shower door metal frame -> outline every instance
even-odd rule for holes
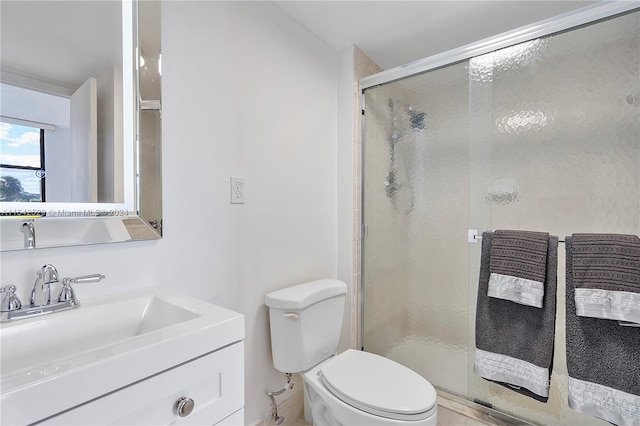
[[[367,226],[365,219],[364,199],[365,193],[364,175],[366,167],[364,160],[365,95],[366,89],[396,81],[462,61],[504,48],[574,28],[635,10],[640,10],[640,1],[635,1],[613,0],[615,1],[604,1],[503,33],[457,48],[359,79],[359,83],[362,111],[360,120],[361,132],[360,173],[361,189],[361,219],[360,240],[361,244],[360,257],[360,325],[359,329],[361,350],[364,350],[364,318],[365,308],[364,304],[365,250],[365,240],[367,232]]]
[[[569,29],[627,12],[636,9],[640,9],[640,2],[616,0],[611,2],[600,2],[532,24],[522,27],[426,58],[397,67],[360,79],[360,88],[363,94],[365,89],[375,86],[388,83],[448,65],[500,49]]]

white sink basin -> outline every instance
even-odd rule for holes
[[[244,338],[244,321],[241,315],[191,297],[160,289],[154,288],[125,294],[88,300],[75,310],[54,313],[39,317],[4,323],[0,327],[1,413],[0,424],[28,424],[56,414],[63,408],[69,408],[88,400],[102,395]]]

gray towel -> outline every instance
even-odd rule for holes
[[[575,294],[576,311],[577,315],[636,323],[640,323],[640,239],[634,235],[610,234],[572,234],[572,276]]]
[[[503,230],[496,230],[493,235],[491,248],[490,269],[491,273],[498,273],[506,275],[510,275],[541,282],[545,282],[548,243],[549,237],[549,233],[525,231]]]
[[[572,264],[573,270],[573,280],[575,288],[581,288],[602,289],[614,291],[623,291],[640,293],[640,239],[634,235],[610,234],[573,234],[573,260]]]
[[[496,230],[493,235],[489,261],[490,275],[488,289],[488,295],[495,298],[499,298],[530,306],[541,308],[543,304],[549,233],[513,230]]]
[[[476,357],[474,369],[480,376],[504,385],[518,392],[543,402],[548,400],[549,383],[553,365],[554,334],[556,307],[557,269],[557,256],[558,238],[553,236],[548,237],[548,249],[546,259],[546,271],[543,307],[537,308],[487,296],[490,273],[490,260],[491,248],[494,235],[490,232],[484,232],[482,238],[482,252],[477,303],[476,322]]]
[[[574,272],[574,238],[565,237],[566,257],[566,318],[567,364],[569,376],[569,404],[574,410],[600,418],[619,425],[640,425],[640,328],[620,326],[617,321],[576,315]]]

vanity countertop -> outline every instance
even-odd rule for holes
[[[131,292],[89,299],[78,309],[0,324],[1,365],[0,424],[29,424],[57,414],[63,409],[70,408],[166,370],[244,339],[244,319],[242,315],[198,299],[161,288],[149,288]]]

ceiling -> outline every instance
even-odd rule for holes
[[[325,1],[274,1],[275,5],[334,49],[339,49],[355,44],[384,69],[389,69],[532,23],[595,3],[591,1]],[[118,44],[113,42],[119,38],[120,28],[119,24],[120,10],[117,1],[12,1],[0,0],[2,24],[2,71],[18,70],[34,76],[44,76],[41,67],[46,63],[48,79],[77,87],[90,75],[96,75],[108,65],[119,62],[121,54]],[[140,13],[155,22],[159,21],[158,2],[143,1]],[[143,54],[159,51],[159,47],[145,44],[144,40],[147,30],[156,26],[143,20],[140,24]],[[152,39],[159,39],[159,33],[154,33]],[[77,30],[85,36],[77,37]],[[160,85],[156,78],[153,84]],[[80,31],[74,24],[81,25]]]
[[[1,68],[4,81],[11,81],[12,75],[20,76],[19,84],[27,84],[31,87],[45,87],[52,93],[67,95],[72,93],[90,77],[97,77],[114,65],[122,65],[122,5],[116,1],[16,1],[0,0],[0,34]],[[155,1],[141,1],[139,7],[139,43],[146,62],[141,68],[141,91],[144,99],[159,99],[160,83],[158,72],[158,62],[160,47],[160,3]],[[50,83],[54,85],[40,86],[38,82]]]
[[[110,66],[122,63],[122,45],[113,41],[121,39],[121,7],[117,2],[21,1],[10,1],[0,0],[2,72],[12,72],[70,87],[78,87],[90,76],[98,76]]]
[[[559,15],[595,3],[593,1],[393,1],[274,1],[278,7],[334,49],[339,49],[355,44],[384,69],[392,68],[517,28]]]

